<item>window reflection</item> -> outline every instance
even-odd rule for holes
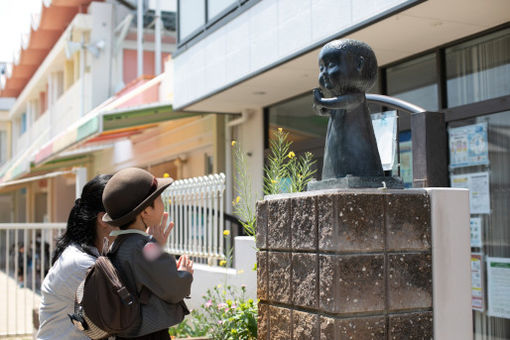
[[[236,0],[208,0],[207,2],[208,12],[207,10],[208,16],[208,21],[214,18],[234,4],[238,3],[238,1]]]
[[[181,40],[185,38],[205,24],[205,0],[187,0],[179,2],[179,36]]]
[[[447,49],[445,49],[447,78],[448,106],[451,107],[462,105],[510,94],[510,43],[510,29],[506,29]]]
[[[386,72],[387,78],[387,92],[388,94],[422,107],[428,110],[437,111],[438,107],[438,79],[436,69],[436,59],[435,54],[430,54],[396,66],[388,68]]]

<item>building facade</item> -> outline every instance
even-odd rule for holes
[[[142,43],[138,44],[137,1],[89,0],[57,1],[41,1],[41,12],[34,16],[30,33],[15,60],[11,65],[2,65],[2,83],[0,89],[0,200],[5,203],[0,208],[0,222],[65,222],[82,183],[100,173],[111,173],[128,166],[144,167],[159,176],[167,173],[177,179],[203,175],[222,171],[224,165],[223,116],[180,113],[173,110],[173,54],[176,47],[176,1],[161,1],[160,34],[156,34],[156,14],[154,1],[143,1],[141,28]],[[157,50],[160,54],[161,66],[156,68]],[[137,70],[139,54],[142,58],[142,70]]]
[[[510,125],[510,4],[506,1],[493,1],[489,4],[470,0],[428,0],[424,1],[386,0],[362,1],[248,0],[242,1],[180,0],[178,17],[179,27],[175,66],[175,109],[180,110],[226,113],[239,116],[233,125],[226,121],[225,136],[239,139],[249,157],[251,175],[261,196],[264,152],[274,129],[281,127],[289,132],[296,151],[312,151],[320,164],[327,121],[313,114],[311,90],[318,86],[317,53],[325,43],[337,38],[351,38],[361,40],[372,46],[379,62],[378,83],[370,92],[394,96],[444,115],[448,136],[447,148],[436,153],[448,153],[448,164],[444,164],[451,186],[471,189],[471,224],[472,238],[473,290],[472,303],[475,339],[510,339],[510,270],[510,215],[507,208],[510,197],[509,156],[510,141],[507,137]],[[409,114],[398,112],[399,166],[395,170],[400,173],[408,186],[413,186],[412,149]],[[371,105],[372,113],[386,111],[381,106]],[[227,153],[227,173],[230,166]]]

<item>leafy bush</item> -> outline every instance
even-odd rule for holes
[[[243,286],[239,289],[229,286],[222,290],[221,286],[217,286],[212,289],[209,289],[203,299],[203,303],[200,309],[193,310],[184,322],[170,329],[170,334],[177,337],[200,336],[208,335],[217,340],[253,340],[257,338],[257,303],[251,299],[245,299],[246,288]]]

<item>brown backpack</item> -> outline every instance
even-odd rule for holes
[[[80,284],[75,295],[74,313],[69,315],[72,323],[87,336],[92,339],[101,339],[120,334],[125,334],[137,327],[141,322],[141,304],[147,303],[150,293],[144,286],[139,296],[129,291],[125,285],[121,275],[110,260],[124,239],[120,236],[114,243],[107,255],[98,257],[96,261],[88,270],[86,277]]]

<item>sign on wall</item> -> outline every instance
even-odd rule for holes
[[[450,164],[450,168],[455,168],[479,165],[489,165],[487,128],[487,122],[475,124],[456,128],[452,128],[448,130],[449,136]]]
[[[484,311],[484,302],[483,279],[483,268],[482,263],[483,255],[480,253],[472,253],[471,258],[471,266],[472,288],[472,310]]]
[[[458,188],[465,188],[469,189],[470,209],[470,214],[490,214],[490,202],[489,179],[489,172],[478,172],[480,173],[475,173],[456,175],[451,175],[451,187]]]
[[[371,115],[374,132],[382,165],[385,171],[392,170],[396,160],[397,140],[396,142],[397,126],[397,111],[388,111],[381,113]]]
[[[482,246],[482,218],[480,217],[473,217],[471,218],[470,219],[470,223],[471,247],[476,247],[481,248]]]
[[[510,319],[510,258],[505,258],[487,257],[488,294],[488,314],[492,316]]]

